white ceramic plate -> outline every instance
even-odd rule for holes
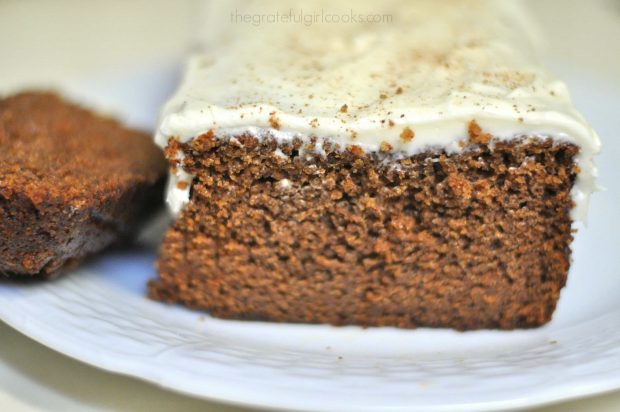
[[[459,333],[448,330],[398,330],[389,328],[369,329],[222,321],[192,311],[148,301],[144,296],[146,281],[155,275],[153,265],[159,227],[144,235],[143,245],[127,251],[112,252],[96,259],[61,280],[44,284],[19,284],[0,281],[0,318],[25,334],[62,353],[104,369],[134,376],[186,394],[239,404],[302,410],[412,410],[435,411],[482,410],[525,407],[573,398],[620,388],[620,255],[618,246],[620,193],[617,161],[620,157],[620,144],[616,138],[619,126],[616,111],[620,104],[618,86],[578,68],[561,66],[579,106],[601,135],[605,146],[599,161],[602,183],[608,190],[593,196],[589,226],[581,229],[574,246],[574,264],[552,323],[540,329],[514,332],[484,331]],[[151,63],[118,72],[92,73],[67,85],[69,93],[112,109],[136,125],[152,125],[159,104],[175,82],[175,65],[155,65]]]

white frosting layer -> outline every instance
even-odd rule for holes
[[[353,144],[374,152],[384,141],[408,156],[435,147],[451,153],[463,150],[458,142],[467,137],[467,124],[473,119],[487,132],[503,140],[523,135],[544,136],[577,144],[581,149],[576,161],[581,169],[572,193],[576,204],[572,216],[578,220],[585,220],[588,197],[596,188],[596,170],[591,157],[601,148],[598,137],[573,106],[565,85],[553,77],[537,62],[531,26],[517,2],[485,0],[443,0],[341,1],[335,6],[326,1],[214,2],[208,14],[214,28],[205,51],[190,59],[182,86],[165,107],[156,140],[164,148],[170,136],[185,141],[213,129],[217,137],[246,131],[259,136],[269,133],[281,139],[318,137],[332,140],[344,147]],[[168,194],[168,202],[175,211],[180,210],[188,199],[190,189],[180,190],[173,183]],[[328,23],[335,18],[357,19],[357,23]],[[414,132],[414,139],[400,137],[407,128]],[[289,22],[277,21],[276,13],[289,16]],[[362,23],[370,15],[379,22]],[[318,21],[307,24],[309,13]],[[174,179],[189,180],[191,176],[179,175]]]

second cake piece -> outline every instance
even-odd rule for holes
[[[116,121],[90,112],[51,93],[27,92],[0,100],[0,275],[50,278],[74,266],[87,256],[100,251],[112,244],[130,238],[139,225],[161,202],[166,166],[162,155],[146,134],[126,129]]]

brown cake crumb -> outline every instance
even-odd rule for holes
[[[348,108],[347,104],[345,104],[341,106],[340,111],[342,113],[347,113],[348,109]]]
[[[269,123],[272,128],[278,130],[280,129],[280,124],[275,111],[269,114]]]
[[[380,150],[383,154],[384,153],[388,152],[392,150],[392,146],[388,143],[384,141],[382,141],[380,145]]]
[[[86,256],[101,250],[113,243],[128,239],[134,232],[137,224],[161,203],[166,165],[160,150],[152,143],[150,135],[126,129],[113,120],[96,115],[49,93],[30,92],[20,94],[0,100],[0,274],[51,277],[76,264]]]
[[[468,134],[469,138],[468,141],[472,144],[480,144],[484,145],[489,143],[492,137],[492,135],[483,132],[478,124],[475,120],[470,120],[468,128]]]
[[[414,133],[409,127],[405,127],[401,133],[400,136],[400,138],[406,141],[410,141],[414,138],[415,134]]]
[[[354,145],[350,145],[347,147],[347,151],[355,156],[356,156],[360,157],[364,155],[364,151],[360,146]]]
[[[462,330],[485,328],[513,329],[543,325],[550,319],[566,279],[570,256],[572,203],[570,193],[575,178],[573,159],[579,148],[572,144],[536,139],[498,141],[495,146],[473,145],[458,155],[432,150],[404,158],[401,153],[366,153],[355,145],[343,151],[326,144],[324,156],[300,156],[301,140],[285,143],[244,135],[235,137],[244,144],[235,147],[226,139],[210,139],[207,144],[194,142],[180,145],[187,171],[195,176],[190,202],[165,236],[158,261],[159,277],[150,284],[150,296],[160,301],[177,302],[225,318],[346,325],[416,327],[450,327]],[[288,155],[285,160],[271,155],[276,147]],[[276,188],[284,178],[288,183],[286,192]]]

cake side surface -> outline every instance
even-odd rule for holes
[[[534,327],[549,321],[566,278],[570,256],[572,199],[570,193],[577,171],[573,160],[579,149],[573,144],[524,137],[510,141],[489,140],[475,126],[464,140],[465,149],[456,155],[437,150],[404,157],[384,146],[384,152],[368,153],[355,146],[342,148],[324,141],[320,149],[299,139],[283,144],[272,138],[257,139],[245,134],[222,140],[210,132],[185,144],[171,138],[166,154],[174,167],[182,167],[195,176],[189,202],[165,237],[158,262],[159,278],[150,284],[150,297],[208,311],[217,317],[276,321],[410,327],[429,326],[461,329]],[[176,153],[185,154],[180,164]]]
[[[137,225],[160,203],[166,166],[162,155],[146,134],[125,129],[115,121],[102,117],[69,103],[50,93],[27,92],[0,100],[0,211],[0,274],[51,277],[72,266],[85,257],[123,239],[128,239]]]

